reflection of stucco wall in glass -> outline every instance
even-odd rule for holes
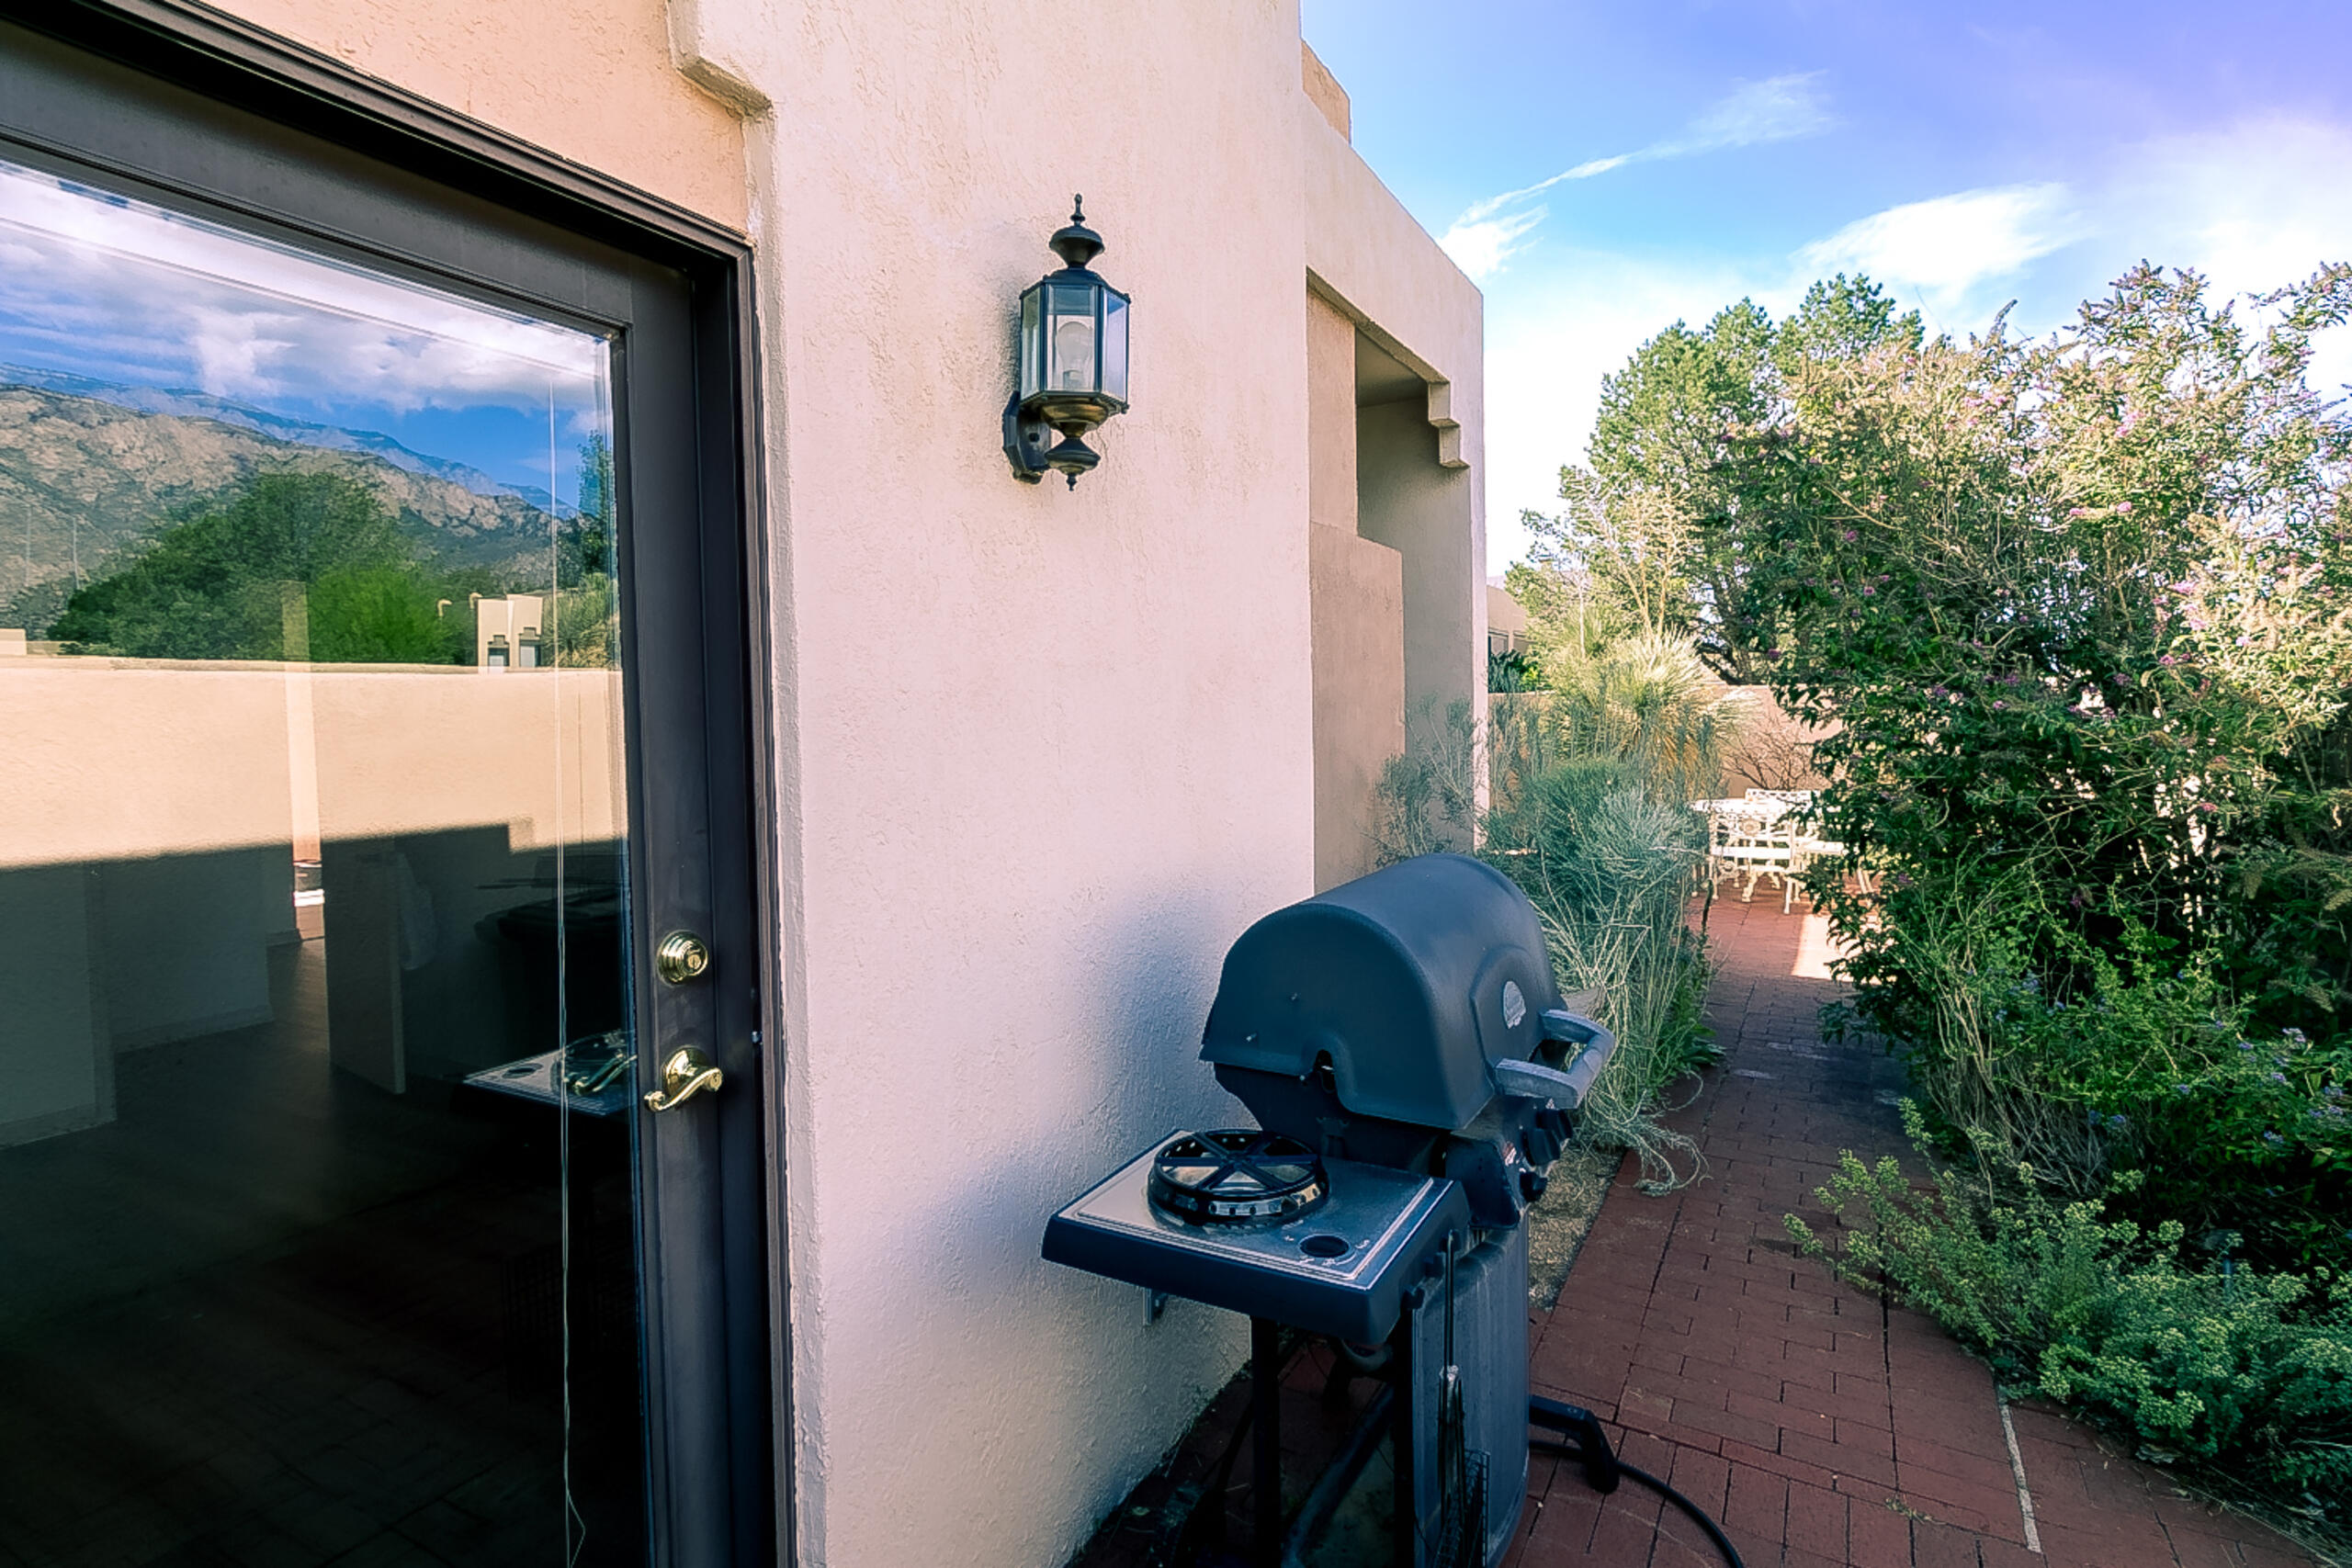
[[[17,739],[0,751],[0,799],[9,803],[0,832],[0,868],[290,844],[306,818],[313,839],[498,825],[517,849],[616,838],[624,829],[617,672],[548,670],[530,681],[484,681],[460,670],[168,666],[135,660],[29,658],[0,666],[0,731]],[[294,687],[306,688],[308,746],[290,746],[288,700]]]

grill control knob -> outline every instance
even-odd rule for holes
[[[1531,1203],[1539,1198],[1548,1186],[1548,1178],[1543,1173],[1531,1168],[1521,1171],[1519,1186],[1523,1199]]]

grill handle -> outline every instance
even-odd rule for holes
[[[1497,1086],[1504,1093],[1544,1102],[1567,1111],[1578,1108],[1617,1045],[1614,1034],[1589,1020],[1563,1010],[1548,1010],[1541,1015],[1545,1039],[1584,1047],[1562,1068],[1554,1068],[1535,1061],[1504,1060],[1490,1064]]]

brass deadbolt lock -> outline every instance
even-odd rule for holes
[[[657,972],[662,979],[671,985],[682,985],[703,976],[710,968],[712,958],[709,949],[701,938],[688,931],[677,931],[663,937],[657,947],[655,957]]]

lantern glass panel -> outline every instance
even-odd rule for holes
[[[1091,392],[1098,389],[1098,289],[1087,284],[1050,283],[1046,288],[1046,346],[1048,378],[1046,389],[1055,392]]]
[[[1024,400],[1039,391],[1043,387],[1044,357],[1042,347],[1042,298],[1045,285],[1033,285],[1022,295],[1021,308],[1019,387],[1021,395]]]
[[[1105,291],[1102,344],[1102,391],[1124,404],[1128,400],[1128,299],[1115,291]]]

